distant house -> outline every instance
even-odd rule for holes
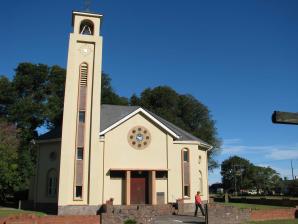
[[[298,196],[298,180],[284,180],[283,183],[284,186],[283,193],[286,195]]]

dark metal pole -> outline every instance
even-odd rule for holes
[[[294,174],[292,161],[291,159],[291,164],[292,178],[293,182],[295,178],[294,179]]]
[[[236,173],[235,168],[235,164],[233,164],[233,168],[234,178],[234,193],[237,197],[237,191],[236,186],[237,188],[236,183],[236,175],[235,171]]]
[[[208,224],[208,204],[205,204],[205,224]]]

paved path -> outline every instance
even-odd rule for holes
[[[154,223],[155,224],[177,224],[181,223],[198,224],[205,224],[205,220],[204,217],[200,216],[202,217],[184,216],[174,215],[170,215],[168,216],[163,216],[157,217]]]

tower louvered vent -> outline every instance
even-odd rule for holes
[[[87,86],[87,81],[88,69],[88,65],[86,63],[82,63],[80,67],[80,74],[81,72],[80,77],[80,86]]]

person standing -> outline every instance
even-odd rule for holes
[[[195,212],[194,216],[198,216],[197,215],[198,208],[200,208],[202,215],[205,216],[204,210],[202,206],[202,201],[200,196],[200,192],[199,190],[195,196],[195,205],[196,209],[195,207]]]

